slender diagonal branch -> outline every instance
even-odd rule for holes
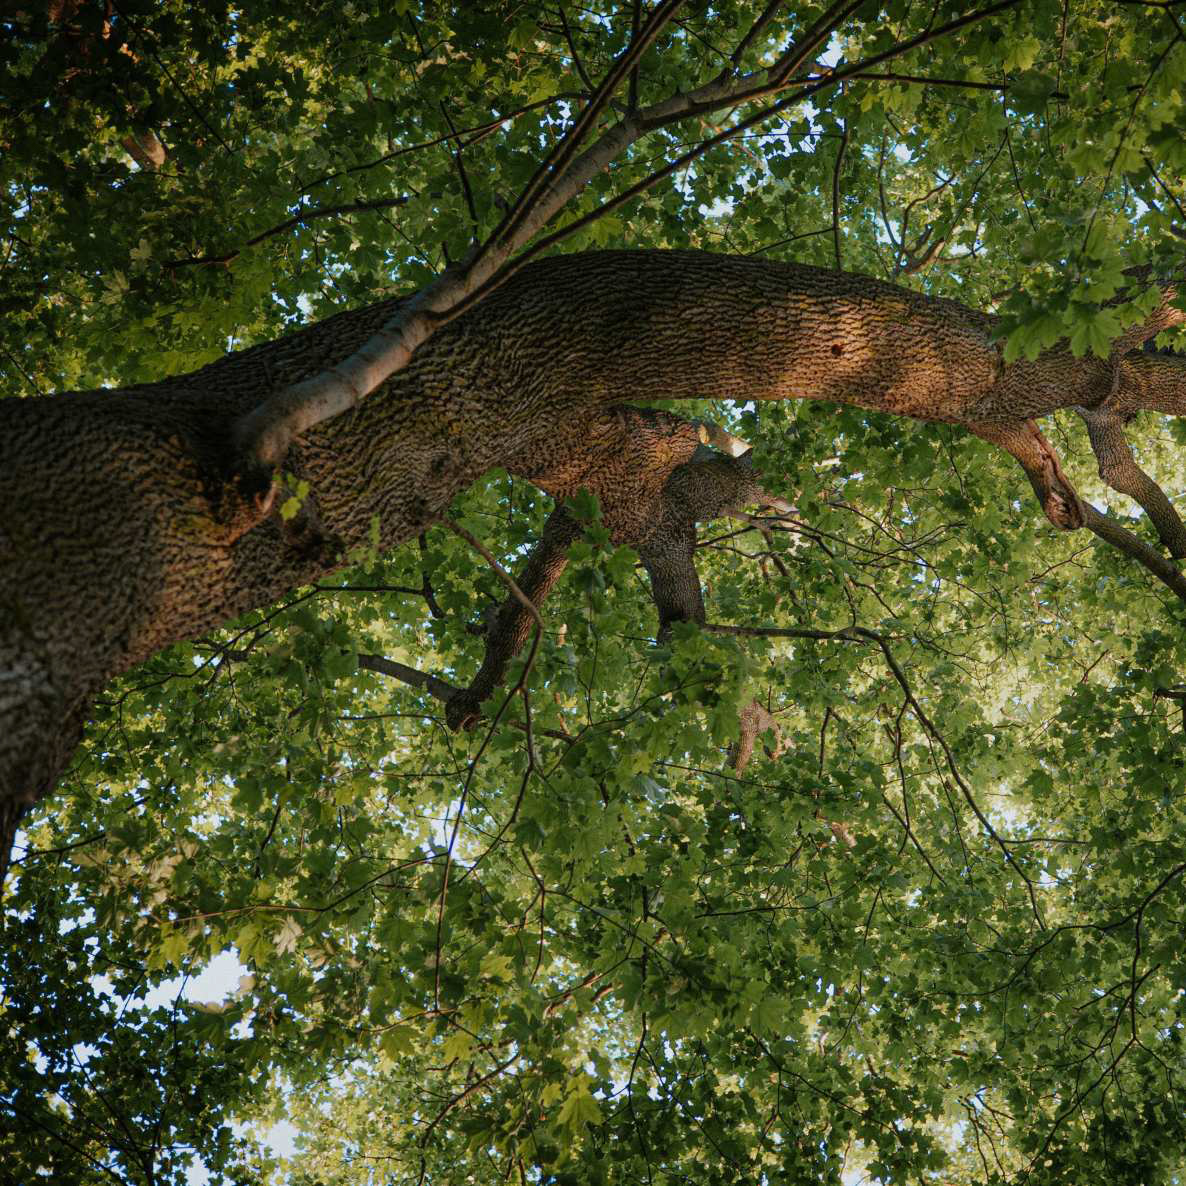
[[[1186,576],[1166,557],[1115,520],[1102,513],[1092,505],[1084,502],[1085,524],[1097,537],[1134,559],[1149,571],[1176,594],[1179,599],[1186,602]]]
[[[167,261],[161,266],[173,270],[193,266],[228,265],[241,255],[243,251],[298,226],[307,224],[318,219],[393,208],[407,204],[409,198],[405,195],[394,198],[338,204],[301,212],[247,240],[242,247],[223,253]]]
[[[586,99],[588,95],[582,92],[559,92],[547,98],[534,101],[487,122],[458,130],[417,143],[396,148],[371,161],[351,166],[336,172],[326,174],[305,184],[297,193],[302,196],[318,186],[341,177],[372,169],[404,156],[455,140],[464,147],[471,147],[522,115],[560,102]],[[592,84],[586,81],[586,85],[592,90]]]
[[[513,595],[532,617],[538,628],[542,630],[543,624],[538,609],[522,590],[513,577],[481,542],[467,530],[453,521],[443,517],[440,522],[452,531],[477,551],[495,572]]]
[[[785,0],[771,0],[763,11],[746,32],[731,55],[731,60],[735,66],[739,65],[745,54],[761,35],[783,6]]]
[[[446,702],[459,691],[454,685],[425,672],[382,656],[360,653],[357,658],[359,668],[389,676],[414,687],[420,688],[436,699]]]
[[[520,196],[478,254],[479,260],[501,243],[515,240],[517,232],[521,230],[553,177],[561,176],[574,157],[621,84],[628,77],[674,15],[683,4],[683,0],[665,0],[650,16],[645,26],[636,33],[626,51],[618,58],[569,131],[557,143],[540,164]]]

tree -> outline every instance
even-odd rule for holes
[[[40,1136],[2,1138],[24,1173],[134,1182],[181,1180],[190,1157],[233,1179],[279,1174],[225,1127],[291,1112],[307,1134],[289,1180],[836,1181],[861,1169],[874,1180],[1078,1182],[1089,1168],[1116,1181],[1165,1181],[1182,1167],[1180,701],[1183,525],[1152,473],[1172,473],[1186,368],[1172,350],[1180,309],[1182,35],[1173,4],[798,7],[666,3],[647,5],[284,6],[57,3],[8,18],[4,186],[8,232],[0,539],[0,783],[10,835],[26,810],[7,906],[8,939],[35,935],[30,967],[7,973],[6,1101]],[[253,973],[220,1005],[156,1015],[135,1006],[141,989],[231,947]],[[42,1002],[112,967],[123,1004],[109,1023],[74,1011],[47,1028]],[[109,1091],[95,1075],[130,1051],[150,1065]],[[213,1093],[209,1117],[181,1125],[176,1102]],[[1035,523],[1015,458],[1056,531]],[[1053,416],[1061,459],[1033,420]],[[1086,445],[1054,414],[1076,408]]]

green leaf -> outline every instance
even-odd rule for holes
[[[599,1105],[590,1092],[588,1078],[579,1075],[569,1089],[560,1108],[556,1122],[559,1127],[576,1137],[581,1136],[586,1127],[602,1123],[602,1114]]]

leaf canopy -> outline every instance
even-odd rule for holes
[[[1044,524],[1011,461],[959,432],[817,403],[694,407],[752,442],[768,485],[796,505],[796,531],[764,535],[723,523],[702,530],[699,563],[713,623],[876,634],[825,640],[679,630],[659,647],[639,558],[591,521],[551,602],[530,681],[494,725],[455,735],[427,693],[358,665],[375,654],[463,683],[482,657],[472,626],[504,588],[461,538],[438,529],[392,555],[361,555],[340,576],[150,661],[109,690],[58,797],[29,817],[5,909],[0,1153],[19,1181],[317,1183],[984,1183],[1176,1182],[1183,1170],[1184,719],[1172,691],[1186,666],[1183,607],[1121,556]],[[328,313],[420,287],[492,229],[646,16],[646,4],[121,1],[108,6],[66,1],[11,12],[0,24],[0,202],[5,230],[0,369],[8,395],[133,383],[184,371]],[[691,247],[845,267],[1003,313],[1009,358],[1058,342],[1099,355],[1145,309],[1124,268],[1179,269],[1186,221],[1183,28],[1175,3],[1017,0],[935,36],[974,7],[891,0],[850,6],[803,79],[842,75],[578,230],[560,247]],[[780,4],[731,63],[761,4],[685,4],[603,118],[772,60],[824,10]],[[453,515],[512,568],[539,535],[549,500],[497,472],[457,500]],[[578,220],[756,107],[687,119],[640,139],[557,220]],[[1142,463],[1180,493],[1182,428],[1148,416],[1134,430]],[[1134,507],[1097,484],[1087,443],[1069,420],[1053,427],[1078,487],[1123,517]],[[779,723],[740,776],[725,755],[755,697]],[[245,975],[219,1002],[196,1002],[186,983],[226,951]],[[300,1135],[278,1155],[266,1140],[281,1118]]]

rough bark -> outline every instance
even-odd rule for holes
[[[735,459],[697,443],[703,427],[661,411],[627,407],[612,409],[607,425],[594,426],[591,438],[599,442],[596,465],[565,467],[567,472],[524,476],[562,498],[583,488],[599,497],[604,522],[614,543],[635,546],[648,573],[659,620],[660,639],[679,621],[704,622],[704,607],[694,559],[697,523],[735,513],[750,504],[787,505],[764,491],[754,473],[750,454]],[[450,698],[446,716],[452,728],[468,727],[479,720],[481,704],[504,682],[507,666],[528,639],[535,620],[517,597],[508,596],[486,629],[484,661],[471,683]],[[515,578],[520,589],[538,609],[565,571],[569,545],[583,533],[580,522],[561,504],[548,519],[542,537]]]
[[[773,759],[779,757],[783,751],[783,742],[777,719],[762,705],[754,699],[739,713],[739,735],[730,752],[730,763],[737,776],[744,774],[752,757],[756,741],[762,733],[771,733],[775,745],[768,752]]]
[[[447,701],[446,719],[453,729],[473,727],[480,717],[480,705],[504,682],[507,666],[527,641],[534,623],[531,615],[517,598],[508,596],[489,623],[485,633],[485,649],[482,665],[466,689],[455,689]],[[582,524],[561,505],[548,517],[541,540],[532,551],[523,569],[515,578],[520,589],[533,604],[539,606],[552,590],[566,568],[568,548],[582,533]]]
[[[1134,352],[1113,360],[1076,359],[1059,347],[1030,362],[1004,365],[988,315],[861,277],[786,264],[696,253],[610,252],[555,257],[529,265],[486,300],[436,333],[368,402],[296,441],[285,467],[313,489],[302,532],[281,531],[269,472],[236,472],[232,426],[268,397],[346,357],[390,317],[398,301],[353,311],[186,375],[139,387],[0,401],[0,802],[6,803],[2,852],[21,810],[50,790],[76,742],[93,698],[108,680],[172,642],[194,637],[333,570],[346,546],[365,540],[376,517],[383,549],[421,532],[465,486],[496,464],[533,477],[553,493],[611,463],[615,452],[590,427],[612,434],[614,404],[660,398],[823,399],[921,419],[960,424],[1007,447],[1038,432],[1026,422],[1062,406],[1109,404],[1124,417],[1143,407],[1178,414],[1186,409],[1186,362]],[[1027,467],[1048,513],[1058,500],[1057,471],[1044,462]],[[676,434],[689,458],[696,444]]]

